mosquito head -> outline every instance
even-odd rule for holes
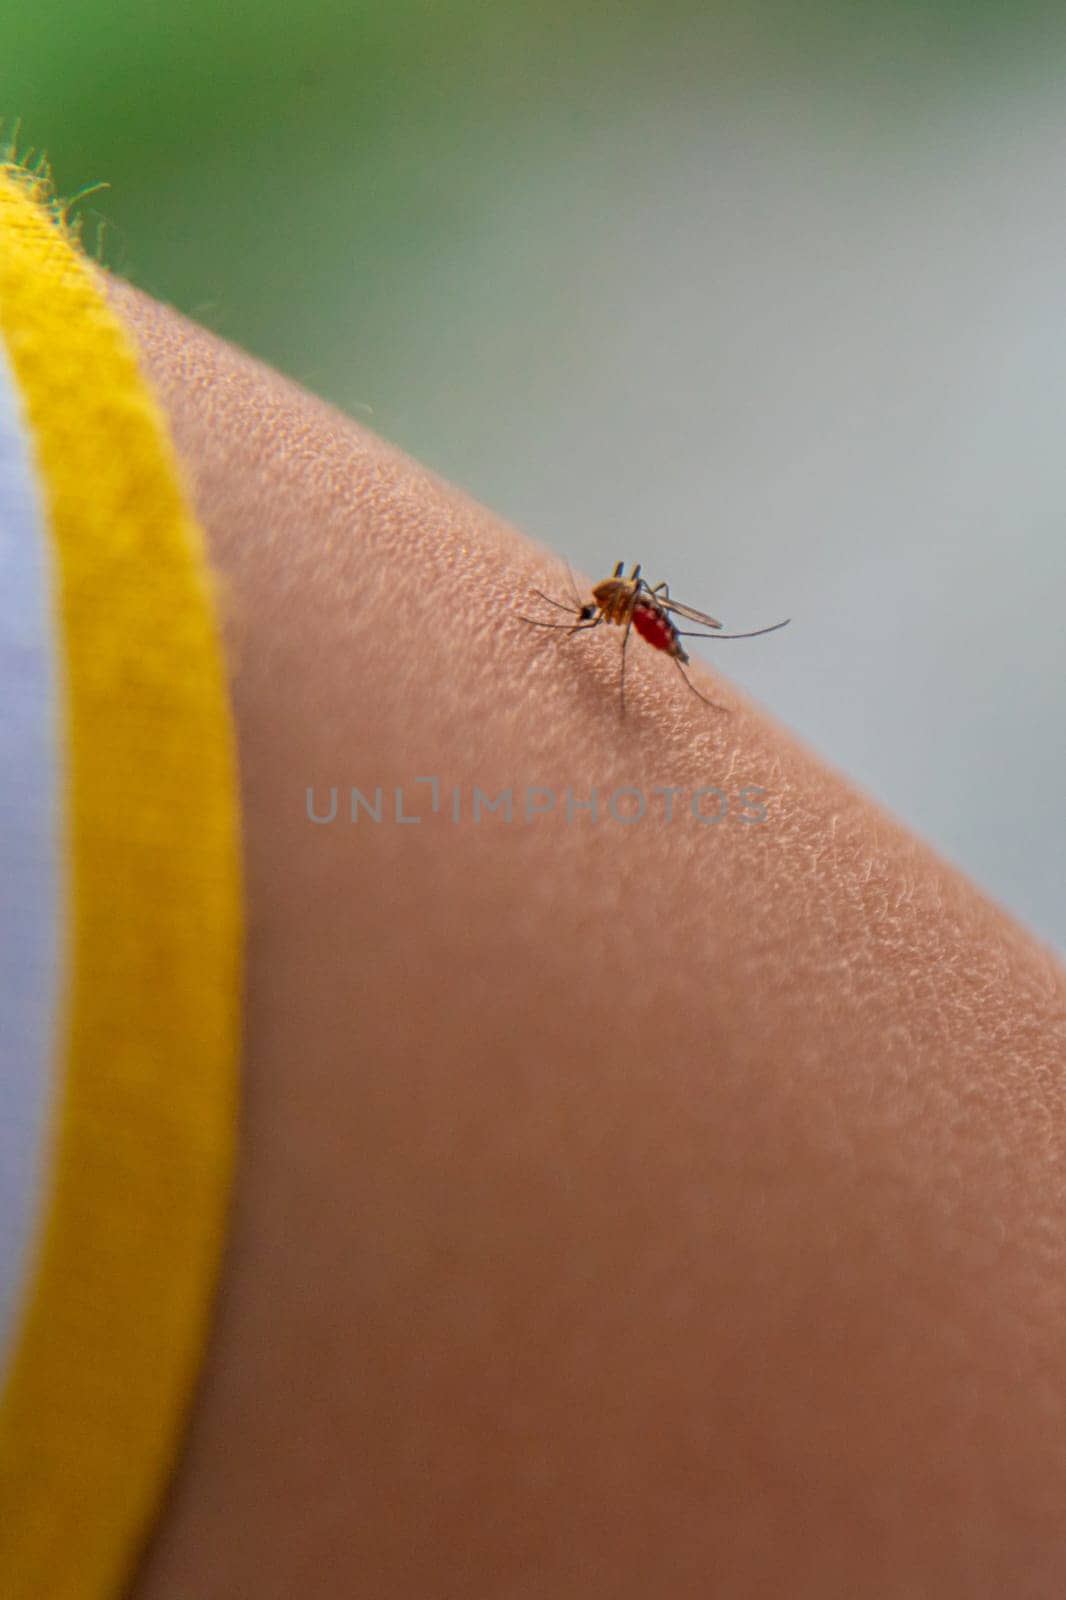
[[[583,622],[592,620],[596,616],[597,607],[591,602],[587,602],[581,606],[579,614],[579,620]]]

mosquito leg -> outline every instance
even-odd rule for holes
[[[708,706],[729,715],[728,709],[711,700],[699,691],[689,677],[678,659],[673,657],[674,663],[688,688],[695,695]]]
[[[598,616],[590,621],[583,621],[576,624],[569,629],[569,636],[581,631],[588,631],[599,626],[604,619],[602,616]]]
[[[639,566],[631,576],[631,582],[635,577],[637,592],[643,591],[648,594],[654,599],[669,599],[669,591],[667,583],[663,581],[653,586],[639,576]]]
[[[621,655],[620,694],[621,714],[624,719],[626,709],[625,692],[626,652],[632,624],[632,616],[631,614],[625,626],[622,644]]]
[[[740,633],[701,633],[688,630],[677,630],[679,637],[691,637],[721,640],[726,639],[737,639],[761,636],[780,629],[787,625],[791,619],[784,619],[783,621],[767,627]]]

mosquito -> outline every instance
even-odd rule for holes
[[[623,627],[620,692],[623,716],[625,711],[626,648],[633,628],[650,645],[672,659],[690,691],[714,710],[727,710],[700,692],[684,670],[690,660],[680,640],[686,637],[728,639],[756,637],[783,628],[791,619],[749,632],[723,634],[721,622],[698,610],[673,599],[666,581],[651,586],[641,575],[641,565],[637,563],[626,578],[624,561],[618,562],[611,577],[594,586],[591,600],[581,603],[575,588],[573,605],[566,605],[537,590],[533,591],[546,603],[571,615],[572,622],[552,622],[519,615],[522,621],[538,627],[565,630],[568,636],[591,630],[606,622]],[[673,616],[715,631],[710,633],[678,629]]]

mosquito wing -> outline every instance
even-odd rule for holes
[[[675,613],[683,618],[713,629],[719,629],[723,626],[721,622],[694,608],[667,597],[659,602],[666,611]]]

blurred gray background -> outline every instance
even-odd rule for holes
[[[87,243],[100,231],[106,263],[349,410],[597,577],[623,557],[738,629],[794,616],[781,635],[713,650],[718,664],[1053,943],[1066,951],[1066,742],[1063,738],[1066,316],[1066,24],[1062,6],[976,3],[527,5],[324,0],[168,8],[141,0],[88,0],[73,11],[48,1],[0,16],[0,107],[24,147],[45,147],[63,193],[102,178],[112,186],[82,203]]]

